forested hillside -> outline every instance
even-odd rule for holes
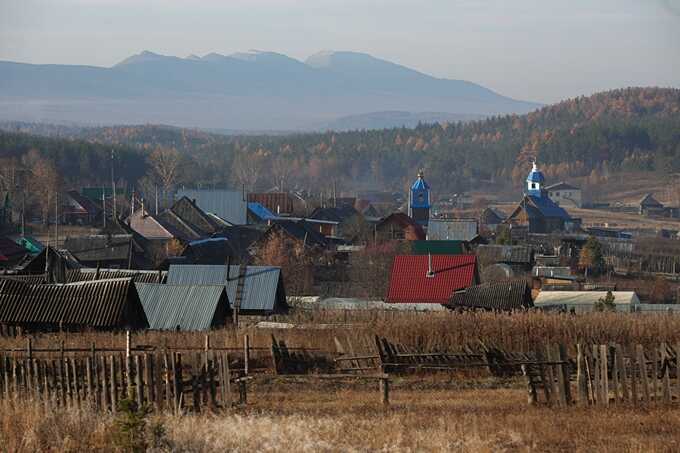
[[[411,129],[403,128],[273,136],[224,136],[192,130],[158,126],[128,126],[97,128],[80,128],[6,123],[3,127],[15,131],[0,135],[1,157],[15,156],[19,159],[31,149],[53,162],[66,180],[73,184],[95,183],[97,179],[108,178],[111,145],[115,145],[116,174],[134,186],[146,174],[146,183],[160,177],[149,156],[172,155],[180,171],[168,184],[238,186],[244,183],[249,190],[262,190],[277,186],[318,191],[330,187],[336,180],[339,190],[368,189],[402,189],[421,167],[438,192],[468,190],[480,181],[492,181],[498,184],[519,184],[525,176],[529,160],[537,157],[549,179],[603,174],[620,171],[654,171],[663,174],[680,171],[680,89],[633,88],[612,91],[565,101],[522,116],[512,115],[465,123],[423,124]],[[57,139],[28,136],[24,132],[62,137]]]

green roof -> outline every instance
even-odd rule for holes
[[[417,255],[433,254],[434,255],[456,255],[465,253],[465,248],[464,241],[450,240],[421,240],[412,242],[412,254]]]

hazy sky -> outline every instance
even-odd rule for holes
[[[109,66],[141,50],[180,56],[216,52],[225,54],[252,49],[276,51],[301,59],[321,50],[349,50],[365,52],[441,77],[471,80],[515,98],[547,102],[606,89],[634,85],[680,86],[680,0],[249,0],[0,0],[0,59],[34,63],[59,63]]]

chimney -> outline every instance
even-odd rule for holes
[[[435,276],[435,274],[433,270],[432,261],[432,257],[431,253],[428,253],[428,270],[426,276],[426,277],[430,278]]]

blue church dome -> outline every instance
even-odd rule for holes
[[[424,176],[422,171],[418,173],[418,178],[413,184],[411,187],[411,190],[430,190],[430,187],[428,183],[424,180],[423,176]]]
[[[540,170],[539,171],[536,164],[534,161],[532,170],[529,174],[527,178],[527,182],[543,183],[545,180],[544,176]]]

